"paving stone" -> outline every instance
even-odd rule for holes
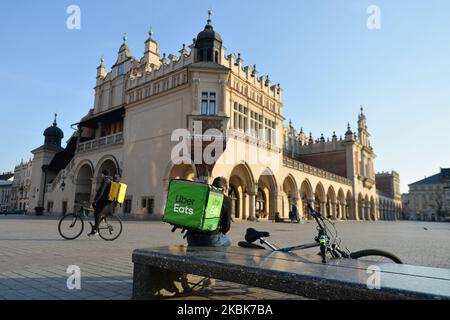
[[[131,261],[132,251],[137,248],[154,247],[186,243],[179,234],[170,232],[171,227],[160,222],[139,221],[124,221],[124,232],[119,240],[111,243],[98,239],[89,239],[84,236],[74,241],[63,241],[56,232],[57,218],[37,217],[6,218],[0,217],[0,299],[27,299],[39,297],[47,299],[67,299],[71,300],[98,299],[128,300],[131,295],[133,265]],[[391,251],[403,259],[405,263],[450,269],[450,248],[448,242],[450,231],[450,224],[444,224],[427,222],[346,222],[336,225],[343,242],[354,251],[369,248],[377,248]],[[284,246],[311,242],[316,232],[314,224],[278,224],[270,222],[233,222],[231,236],[235,243],[243,239],[246,229],[250,227],[270,232],[274,243]],[[204,288],[194,293],[193,299],[216,299],[225,300],[233,298],[256,300],[261,299],[299,299],[299,297],[217,280],[213,288]],[[69,275],[66,271],[69,265],[78,265],[81,269],[82,292],[68,290],[66,284]],[[28,239],[41,239],[34,242]],[[192,299],[185,296],[179,299]]]

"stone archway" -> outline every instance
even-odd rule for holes
[[[316,186],[315,191],[315,209],[319,211],[320,211],[321,214],[325,216],[326,214],[326,197],[325,190],[322,184],[322,183],[319,182]]]
[[[364,199],[361,193],[358,196],[358,219],[361,221],[365,220],[364,219]]]
[[[246,163],[242,163],[235,166],[232,171],[230,175],[229,180],[230,189],[236,190],[235,191],[236,198],[234,203],[235,205],[234,209],[233,216],[240,219],[248,219],[253,220],[257,217],[255,216],[256,196],[257,191],[255,180],[250,168]]]
[[[235,218],[239,219],[240,217],[240,195],[239,191],[234,185],[230,184],[229,194],[228,192],[228,194],[231,200],[232,204],[232,216]]]
[[[87,163],[82,164],[76,174],[74,183],[75,185],[74,210],[75,212],[78,211],[80,206],[90,206],[92,198],[93,179],[94,173],[94,169],[91,163],[85,162]]]
[[[289,217],[289,213],[291,209],[290,206],[292,202],[296,204],[298,208],[299,195],[298,192],[297,184],[293,176],[289,175],[284,179],[283,184],[283,185],[282,208],[280,213],[283,218],[285,218]],[[301,217],[301,212],[299,212],[299,213]],[[302,211],[301,210],[299,207],[299,211]]]
[[[307,220],[311,220],[311,216],[307,205],[309,201],[314,202],[314,193],[311,184],[308,179],[305,179],[302,183],[300,190],[301,210],[302,218]]]
[[[347,192],[346,199],[346,205],[345,216],[346,220],[356,220],[355,210],[354,201],[351,191],[350,190]]]
[[[179,165],[174,165],[170,170],[168,177],[169,180],[177,179],[195,181],[196,179],[196,175],[193,166],[189,164],[181,164]]]
[[[102,157],[97,164],[94,170],[94,178],[96,179],[100,178],[103,170],[107,170],[109,175],[113,177],[114,175],[118,174],[122,174],[119,164],[117,160],[114,156],[108,155],[103,157]]]
[[[337,213],[337,207],[336,209],[337,203],[336,194],[334,189],[331,185],[328,189],[326,197],[326,208],[325,213],[327,218],[332,219],[336,219]]]
[[[370,213],[371,208],[370,207],[370,203],[368,195],[366,195],[364,199],[364,217],[366,221],[370,221],[371,220]]]
[[[344,193],[344,192],[341,187],[338,192],[337,199],[337,219],[340,220],[345,220],[346,218],[346,201]]]
[[[263,219],[274,219],[277,208],[277,184],[274,176],[270,170],[266,168],[260,176],[258,180],[257,186],[258,190],[257,195],[257,200],[260,204],[256,206],[256,210],[255,214],[259,217]],[[260,205],[262,200],[265,202],[263,206]]]
[[[108,171],[108,175],[112,177],[118,173],[118,168],[116,164],[113,160],[109,159],[108,159],[104,161],[99,165],[97,171],[96,169],[96,174],[95,178],[101,178],[101,177],[103,170],[104,170]]]
[[[374,221],[378,220],[376,214],[376,210],[374,197],[372,196],[370,200],[370,217],[372,221]]]

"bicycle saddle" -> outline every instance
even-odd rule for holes
[[[261,238],[263,238],[270,237],[270,236],[269,232],[261,232],[256,230],[252,228],[248,228],[246,232],[245,239],[247,242],[252,243],[256,241]]]
[[[238,244],[238,246],[243,248],[250,249],[260,249],[264,250],[267,249],[262,246],[252,243],[241,241]]]

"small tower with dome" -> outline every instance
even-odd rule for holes
[[[33,172],[31,184],[31,195],[29,208],[36,211],[36,213],[42,213],[43,209],[45,206],[45,198],[46,184],[54,178],[54,173],[49,172],[48,166],[56,154],[64,150],[61,145],[64,134],[57,124],[57,114],[55,114],[53,124],[46,129],[43,134],[44,138],[44,144],[32,151],[33,157],[32,164],[33,168]]]
[[[196,53],[195,62],[212,62],[217,64],[221,64],[222,39],[219,33],[213,29],[211,17],[213,11],[209,10],[207,23],[203,31],[200,32],[195,40],[195,45]]]

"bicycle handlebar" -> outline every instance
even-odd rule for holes
[[[322,258],[322,263],[326,263],[326,245],[328,241],[328,237],[325,226],[319,221],[324,221],[320,212],[314,209],[310,200],[309,202],[308,200],[307,205],[309,210],[316,221],[319,227],[318,232],[318,236],[316,239],[316,243],[317,241],[320,245],[320,254]]]

